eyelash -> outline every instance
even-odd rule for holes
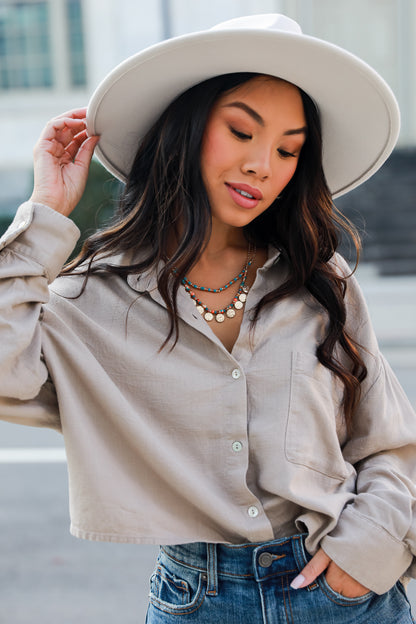
[[[239,139],[242,140],[247,140],[253,138],[249,135],[239,131],[232,127],[230,127],[231,132]],[[282,149],[278,149],[277,151],[282,158],[287,158],[296,157],[296,155],[287,151]]]
[[[277,149],[278,152],[282,158],[287,158],[296,157],[296,154],[291,153],[281,149]]]
[[[238,138],[242,140],[252,139],[251,135],[248,135],[239,131],[232,127],[230,127],[231,132]]]

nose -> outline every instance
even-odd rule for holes
[[[258,178],[264,180],[270,177],[272,172],[271,167],[271,155],[270,150],[263,148],[259,148],[255,150],[250,150],[243,162],[241,168],[244,173],[251,175],[253,175]]]

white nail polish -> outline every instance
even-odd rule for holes
[[[300,588],[300,586],[304,583],[305,579],[305,577],[301,574],[299,574],[292,582],[290,585],[291,588],[296,589]]]

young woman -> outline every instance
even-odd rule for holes
[[[147,623],[172,622],[302,622],[413,622],[401,577],[413,575],[416,456],[416,418],[378,347],[359,288],[344,260],[336,253],[339,225],[354,233],[335,209],[330,198],[359,184],[381,165],[394,145],[398,128],[397,106],[388,87],[368,66],[336,47],[302,35],[295,23],[281,16],[250,16],[210,31],[165,42],[126,61],[97,89],[87,112],[83,108],[57,117],[47,125],[35,149],[35,183],[31,200],[19,208],[15,221],[2,240],[0,410],[2,419],[62,430],[68,458],[72,534],[87,539],[162,544],[151,585]],[[68,217],[82,195],[92,154],[99,140],[98,157],[126,183],[114,222],[88,239],[79,257],[56,279],[79,234]]]

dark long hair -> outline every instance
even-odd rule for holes
[[[141,142],[112,223],[86,240],[78,257],[64,268],[63,273],[68,274],[76,269],[85,275],[84,288],[89,275],[96,272],[109,271],[124,277],[131,273],[139,273],[163,261],[163,267],[158,276],[158,288],[166,304],[170,320],[170,329],[162,348],[172,339],[174,347],[178,337],[177,293],[182,280],[200,256],[208,239],[211,225],[211,213],[199,166],[202,139],[208,117],[213,105],[221,95],[243,84],[257,75],[252,73],[235,73],[215,77],[193,86],[170,104]],[[295,174],[277,201],[245,228],[246,237],[262,245],[271,244],[281,250],[288,267],[288,278],[279,288],[265,295],[255,310],[254,323],[264,307],[296,292],[305,287],[327,312],[329,321],[326,336],[316,349],[319,361],[341,379],[344,385],[344,410],[349,427],[359,395],[360,384],[366,375],[366,369],[359,352],[359,346],[345,330],[346,313],[344,299],[347,280],[337,274],[330,261],[338,245],[338,231],[341,226],[351,237],[359,254],[359,239],[354,227],[334,208],[322,167],[322,142],[319,115],[315,105],[308,95],[301,91],[308,131]],[[138,248],[144,251],[139,263],[126,266],[119,266],[104,261],[117,253]],[[179,245],[171,256],[167,257],[168,242],[173,228],[177,229]],[[335,355],[337,345],[341,347],[350,363],[345,367]]]

